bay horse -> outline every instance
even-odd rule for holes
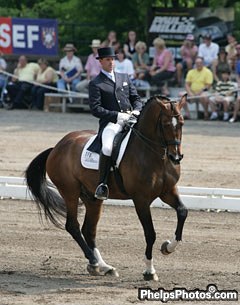
[[[176,210],[177,218],[177,225],[174,237],[171,241],[167,241],[162,244],[161,250],[163,254],[171,254],[181,240],[184,223],[187,216],[187,210],[180,198],[176,185],[180,176],[180,162],[183,156],[181,150],[182,128],[184,121],[181,110],[187,99],[186,94],[178,101],[174,101],[162,96],[153,96],[146,103],[136,123],[132,128],[132,132],[125,152],[119,167],[125,192],[119,186],[112,172],[109,178],[109,198],[116,199],[132,199],[139,219],[143,228],[146,242],[145,257],[146,270],[143,275],[145,280],[159,280],[153,265],[152,251],[156,236],[151,215],[150,206],[153,200],[159,197],[163,201]],[[98,171],[84,168],[80,161],[81,152],[88,139],[93,135],[94,131],[84,130],[69,133],[58,142],[55,147],[45,150],[32,160],[25,172],[27,185],[39,209],[44,211],[45,216],[56,226],[60,226],[59,217],[65,216],[65,228],[79,245],[88,261],[87,270],[91,275],[108,274],[118,276],[117,270],[104,261],[96,245],[96,234],[97,226],[102,210],[103,201],[94,198],[94,193],[97,186],[99,175]],[[78,214],[79,198],[85,206],[86,211],[83,225],[81,230],[78,220]],[[46,178],[46,173],[57,189],[59,194],[51,188]]]

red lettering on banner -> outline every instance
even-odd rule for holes
[[[7,17],[0,17],[0,50],[5,54],[12,54],[12,19]]]

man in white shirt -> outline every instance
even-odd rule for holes
[[[59,68],[61,77],[62,78],[58,80],[57,85],[58,89],[65,90],[67,85],[70,85],[72,90],[76,92],[76,86],[80,81],[81,74],[83,70],[83,68],[82,63],[80,58],[74,55],[74,54],[77,50],[73,44],[66,44],[63,50],[65,53],[66,51],[66,56],[61,59],[59,64]]]
[[[212,40],[211,35],[207,34],[203,37],[204,41],[204,42],[200,44],[198,51],[198,56],[202,57],[204,60],[204,65],[210,69],[213,61],[214,60],[218,58],[219,49],[219,45],[216,43],[212,42]]]

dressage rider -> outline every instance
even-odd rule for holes
[[[104,200],[108,198],[109,192],[107,182],[111,166],[111,158],[113,142],[115,135],[121,131],[124,125],[128,120],[132,114],[138,116],[142,107],[142,103],[136,89],[131,82],[127,74],[118,73],[114,72],[115,54],[114,49],[110,47],[98,48],[98,56],[97,58],[100,62],[102,68],[98,76],[89,83],[89,103],[92,114],[99,119],[99,131],[96,139],[88,149],[100,153],[100,157],[99,172],[100,170],[99,184],[95,192],[95,197],[98,199]]]

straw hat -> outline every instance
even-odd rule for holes
[[[67,43],[63,49],[63,51],[68,52],[66,51],[71,51],[76,52],[77,50],[73,44],[69,43],[68,44]]]
[[[92,42],[93,43],[89,46],[92,47],[99,48],[101,45],[101,41],[97,39],[93,39]]]

